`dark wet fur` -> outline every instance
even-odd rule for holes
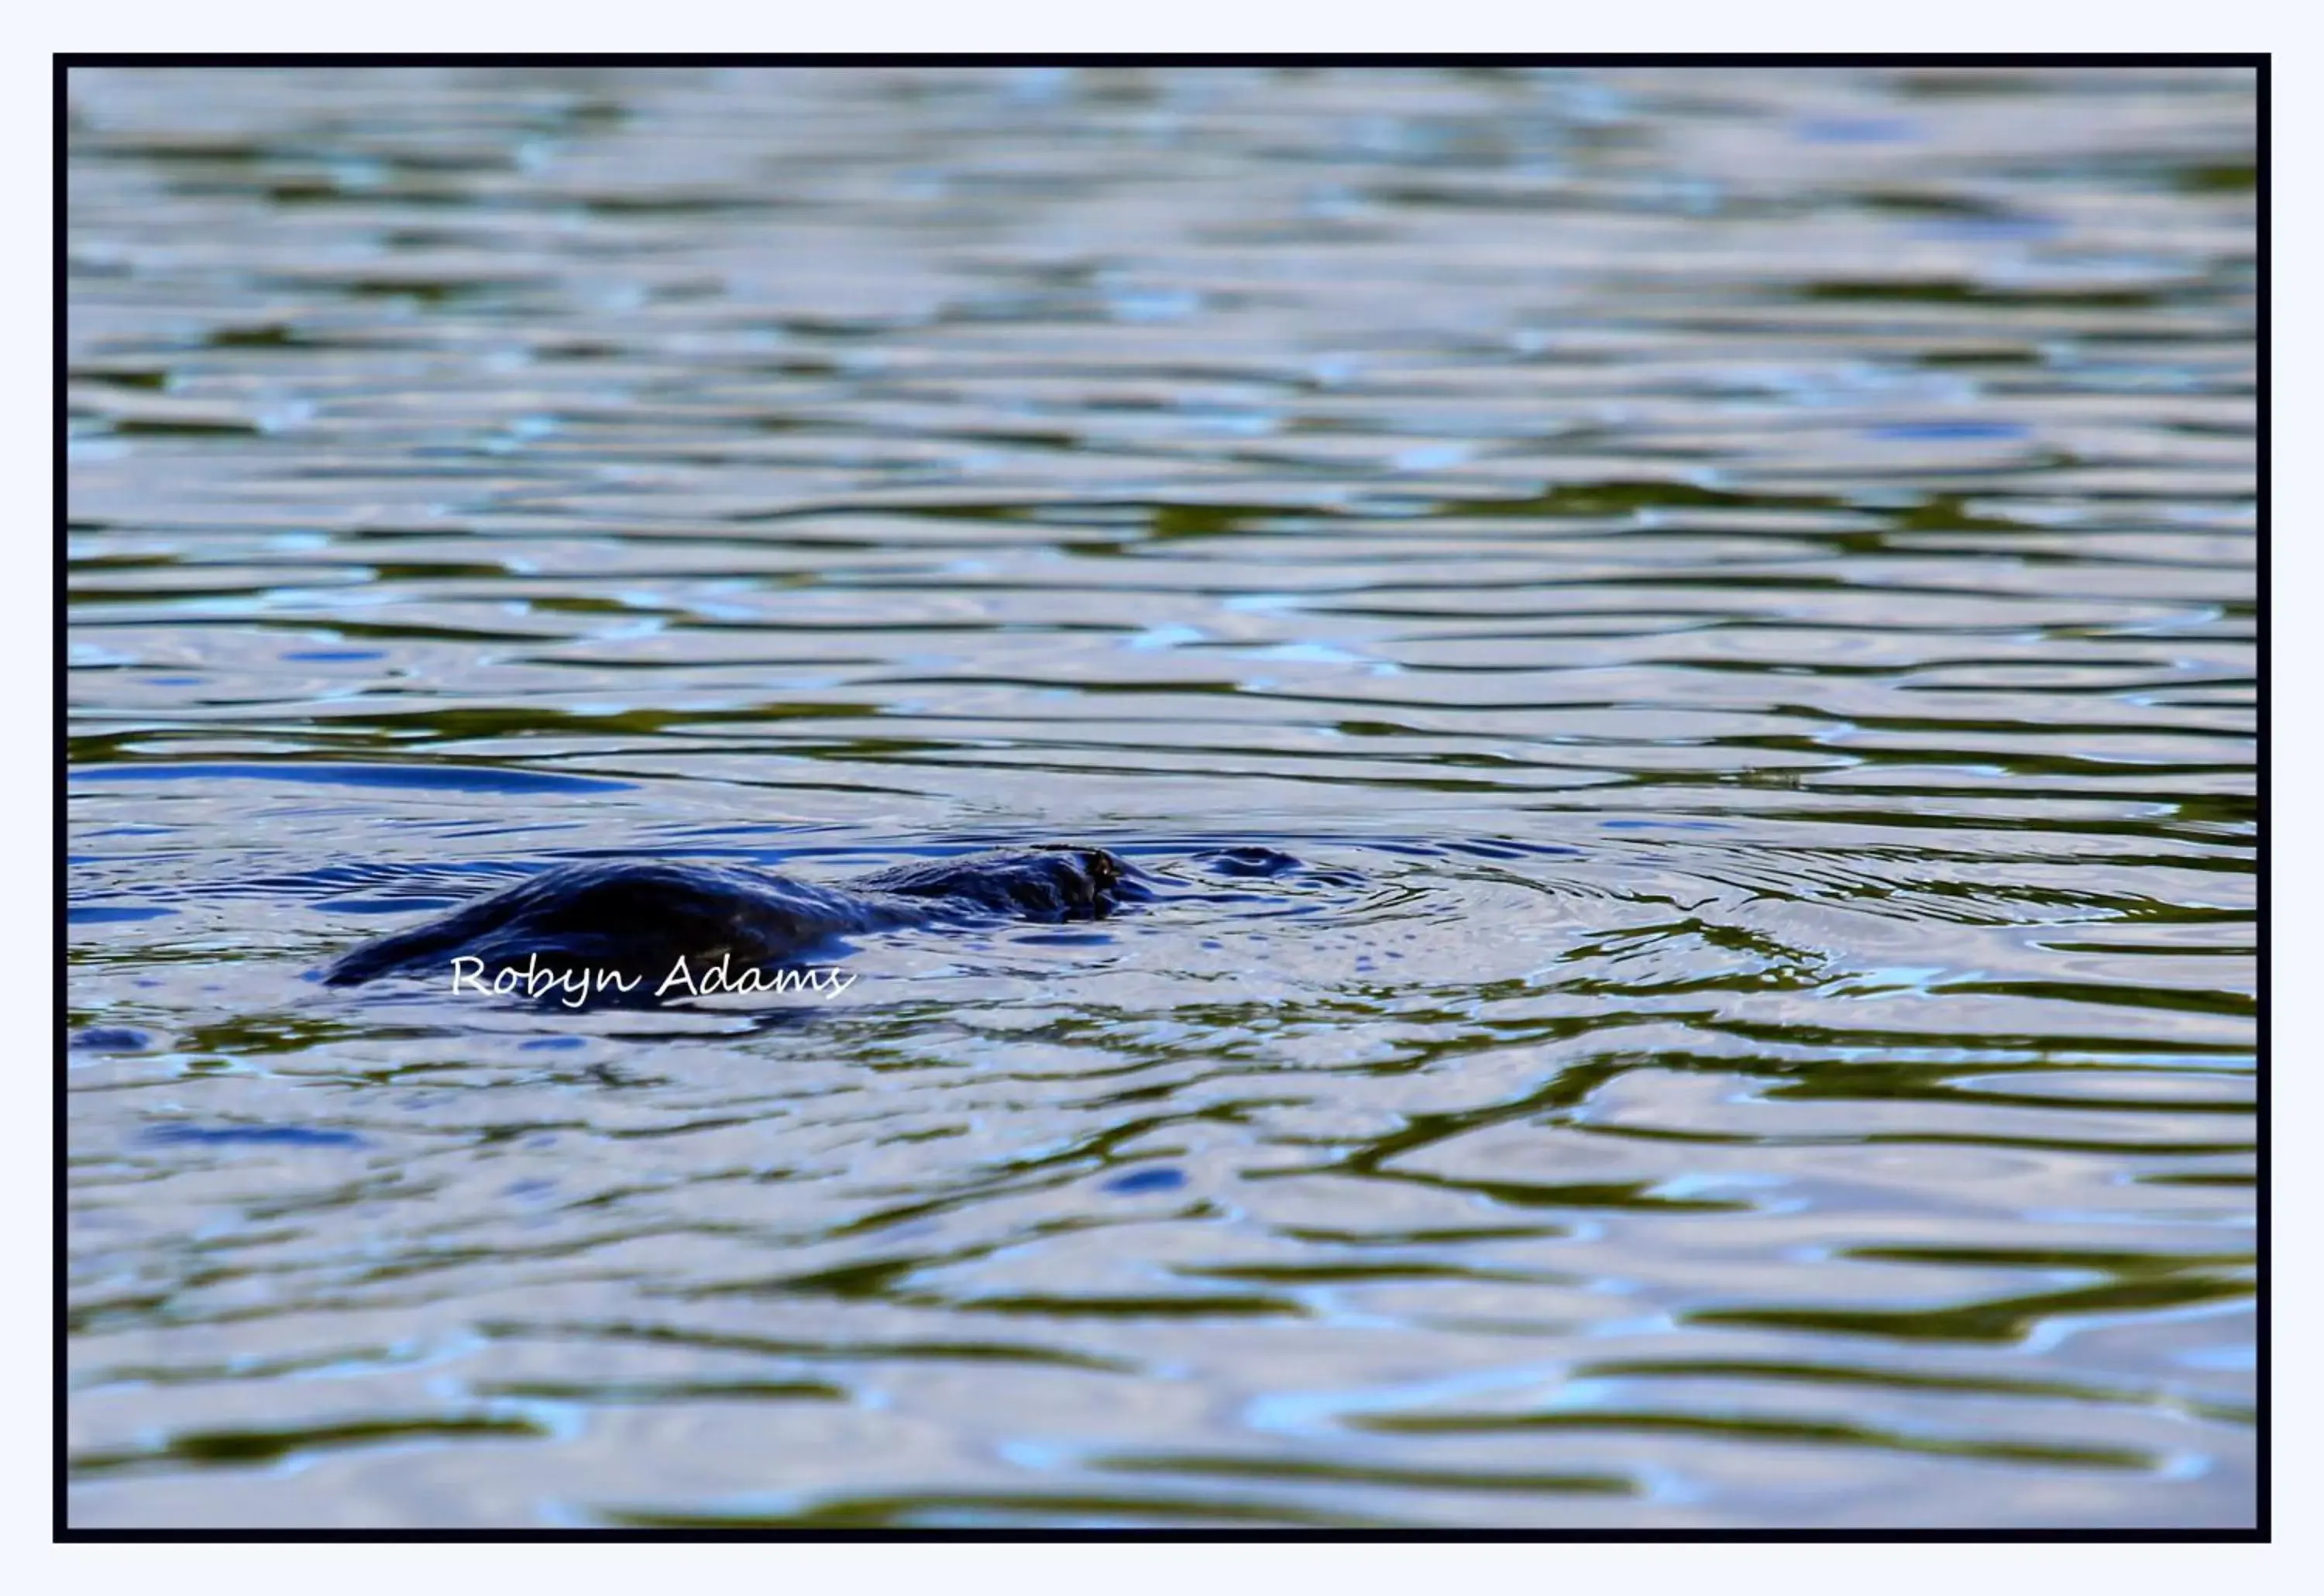
[[[486,981],[500,969],[528,964],[546,973],[612,970],[645,978],[641,992],[650,993],[682,956],[696,969],[726,956],[732,971],[793,965],[837,936],[917,925],[1005,919],[1054,922],[1097,919],[1146,893],[1125,862],[1096,847],[1052,846],[979,853],[893,867],[838,885],[816,885],[750,867],[650,861],[595,861],[556,867],[437,919],[356,948],[325,969],[327,984],[354,984],[396,973],[449,977],[453,958],[481,959]]]

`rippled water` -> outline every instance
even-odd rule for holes
[[[2254,83],[2246,71],[103,71],[69,81],[69,1521],[117,1525],[2246,1525],[2253,1522]],[[612,853],[774,863],[815,879],[1001,841],[1100,842],[1192,890],[1099,925],[895,932],[855,939],[842,998],[584,1016],[410,984],[326,990],[307,973],[357,941],[557,859]],[[1202,859],[1246,844],[1294,853],[1305,872],[1222,882]]]

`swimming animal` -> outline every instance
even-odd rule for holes
[[[1094,920],[1149,894],[1124,860],[1095,846],[1043,845],[913,863],[825,886],[747,866],[641,860],[599,860],[559,865],[424,924],[378,939],[345,954],[321,973],[327,985],[349,985],[392,975],[467,976],[478,990],[513,991],[499,973],[521,970],[530,994],[585,992],[590,1001],[653,1002],[683,961],[687,975],[678,996],[696,995],[696,973],[715,966],[727,973],[725,990],[764,990],[739,983],[743,972],[788,967],[844,935],[937,923]]]

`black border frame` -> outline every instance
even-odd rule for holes
[[[2271,627],[2271,54],[2241,52],[2006,53],[1283,53],[1277,52],[834,53],[104,52],[52,53],[52,535],[54,773],[55,1089],[52,1098],[52,1541],[59,1543],[244,1544],[863,1541],[1517,1542],[1782,1544],[2243,1544],[2272,1542],[2271,1145],[2269,1066],[2272,1056],[2269,858],[2269,738]],[[78,67],[246,69],[438,66],[503,69],[544,66],[587,68],[1127,66],[1706,68],[2056,68],[2248,67],[2256,72],[2257,443],[2255,840],[2257,955],[2257,1408],[2255,1524],[2247,1527],[1761,1528],[1667,1529],[1141,1527],[1132,1530],[997,1527],[839,1528],[511,1528],[377,1529],[74,1528],[67,1518],[67,1319],[62,1267],[68,1242],[63,1017],[67,1010],[68,708],[66,401],[68,284],[66,152],[69,130],[68,72]]]

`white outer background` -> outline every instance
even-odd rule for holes
[[[2324,263],[2319,199],[2324,136],[2324,7],[2255,0],[1948,0],[1921,6],[1874,0],[394,0],[383,5],[329,0],[17,0],[0,22],[0,747],[16,756],[0,773],[0,1591],[80,1596],[438,1595],[475,1591],[509,1596],[2232,1596],[2318,1585],[2296,1549],[2324,1547],[2318,1412],[2319,1171],[2324,1162],[2324,405],[2319,402]],[[62,733],[54,714],[60,603],[53,456],[55,421],[52,51],[198,51],[1213,53],[2073,53],[2272,51],[2273,400],[2262,434],[2286,442],[2268,517],[2267,716],[2269,915],[2269,1068],[2272,1319],[2288,1328],[2271,1361],[2276,1545],[1530,1544],[1442,1540],[1392,1544],[1116,1543],[54,1545],[54,1150],[57,799]]]

